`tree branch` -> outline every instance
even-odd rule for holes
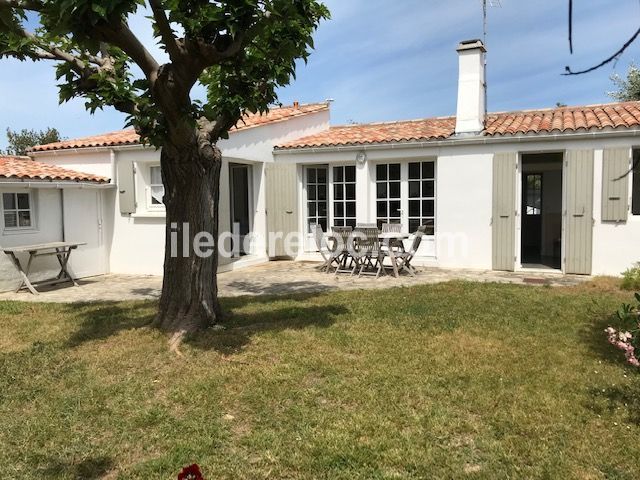
[[[162,41],[165,45],[171,59],[174,63],[179,62],[182,54],[176,38],[164,10],[161,0],[149,0],[149,4],[152,10]]]
[[[635,33],[619,50],[609,57],[600,63],[590,68],[581,71],[573,72],[569,66],[565,67],[566,73],[562,74],[566,76],[573,75],[579,75],[589,73],[598,69],[617,59],[620,55],[626,51],[630,46],[640,35],[640,28]]]
[[[155,83],[160,65],[156,60],[125,23],[121,21],[117,24],[112,26],[97,26],[95,30],[103,37],[106,42],[118,47],[130,56],[133,61],[140,67],[151,84]]]

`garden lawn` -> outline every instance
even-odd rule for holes
[[[224,300],[224,307],[231,312],[226,331],[205,333],[181,346],[182,357],[168,351],[166,336],[143,326],[153,317],[155,302],[71,305],[0,302],[0,479],[175,479],[182,466],[197,462],[208,479],[316,478],[337,479],[487,478],[636,479],[640,470],[640,373],[625,365],[622,354],[608,345],[603,331],[613,311],[633,294],[593,284],[569,289],[455,282],[421,287],[280,297],[253,297]]]

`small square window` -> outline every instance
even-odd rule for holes
[[[381,164],[376,166],[376,179],[379,181],[387,180],[387,165],[385,164]]]
[[[401,165],[399,164],[389,164],[389,180],[400,180],[401,176]]]
[[[29,193],[3,193],[2,198],[3,216],[5,229],[20,229],[33,227],[33,216],[31,208],[31,197]]]
[[[344,174],[344,172],[343,167],[334,167],[333,172],[334,177],[333,180],[335,182],[343,182]]]
[[[425,179],[430,179],[434,178],[435,174],[435,166],[434,162],[423,162],[422,165],[422,178]]]

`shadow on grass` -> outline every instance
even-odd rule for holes
[[[192,336],[187,339],[187,343],[197,348],[205,350],[214,350],[225,355],[230,355],[240,352],[242,348],[251,343],[251,339],[254,335],[265,332],[278,332],[286,330],[298,330],[311,327],[320,328],[330,327],[335,321],[335,317],[348,312],[345,307],[336,305],[308,306],[298,304],[272,310],[247,314],[233,314],[226,324],[227,328],[222,331],[209,331]],[[240,299],[232,299],[238,306],[247,304],[255,298],[244,297]],[[300,295],[296,295],[294,299],[301,300]],[[229,298],[225,306],[230,306]]]
[[[80,322],[77,330],[72,334],[67,342],[67,346],[74,347],[89,341],[105,339],[122,331],[136,329],[146,326],[154,319],[156,306],[155,302],[143,302],[129,303],[122,305],[114,302],[103,303],[73,304],[68,305],[68,311]]]
[[[640,426],[640,389],[636,382],[632,385],[621,385],[609,386],[603,389],[597,388],[592,388],[589,392],[591,396],[591,400],[586,406],[595,413],[605,418],[611,419],[611,422],[618,421],[626,421]],[[625,412],[626,416],[621,413]]]
[[[44,478],[67,478],[89,480],[95,480],[103,478],[109,472],[113,469],[114,462],[110,457],[99,456],[101,457],[90,458],[77,462],[66,462],[59,459],[48,459],[47,466],[43,472]]]
[[[266,284],[258,281],[254,282],[245,280],[243,281],[234,281],[222,286],[223,294],[225,288],[229,288],[235,290],[243,295],[287,295],[299,293],[324,292],[334,290],[337,288],[319,282],[302,280],[298,281],[290,281],[270,283]]]

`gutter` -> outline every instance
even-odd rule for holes
[[[0,181],[0,186],[6,186],[26,188],[60,189],[70,188],[87,189],[99,189],[101,190],[115,188],[115,184],[107,183],[83,182],[77,182],[71,181],[67,182],[61,181],[50,181],[46,180],[38,181],[30,180],[16,179],[14,180],[4,180]]]
[[[130,145],[111,146],[89,147],[66,148],[62,149],[56,149],[40,151],[32,151],[28,154],[33,157],[44,156],[59,156],[71,154],[79,154],[96,153],[120,151],[147,149],[155,149],[155,147],[141,144],[128,144]]]
[[[285,149],[274,149],[273,155],[290,155],[316,153],[326,153],[364,151],[414,149],[412,148],[427,148],[449,146],[486,145],[514,143],[518,144],[534,142],[543,142],[608,138],[629,137],[640,137],[640,129],[584,132],[572,134],[560,133],[530,136],[476,136],[451,138],[439,140],[396,142],[318,147],[305,147]]]

